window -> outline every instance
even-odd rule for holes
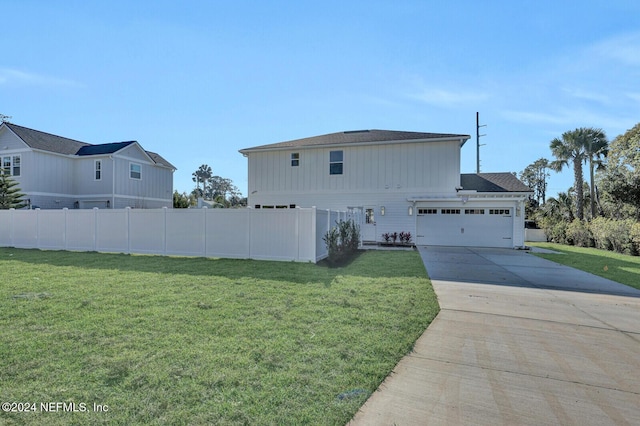
[[[432,209],[422,208],[418,209],[418,215],[431,214],[437,214],[437,209]]]
[[[299,153],[291,153],[291,165],[292,167],[296,167],[299,166]]]
[[[94,179],[98,181],[101,180],[102,160],[95,160],[94,177]]]
[[[441,214],[460,214],[461,210],[459,209],[441,209]]]
[[[465,214],[470,214],[483,215],[485,214],[485,210],[483,209],[465,209]]]
[[[20,176],[21,172],[21,158],[18,154],[14,156],[8,156],[2,157],[2,171],[9,175],[16,176]]]
[[[490,209],[489,212],[490,215],[496,215],[511,216],[511,210],[509,209]]]
[[[2,158],[2,169],[4,173],[10,174],[11,172],[11,157],[7,156]]]
[[[141,165],[139,164],[134,163],[130,163],[130,178],[133,179],[137,179],[137,180],[141,179]]]
[[[343,175],[343,151],[330,151],[330,175]]]
[[[21,157],[19,156],[13,156],[13,176],[20,176],[21,170]]]

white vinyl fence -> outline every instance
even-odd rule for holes
[[[89,251],[146,254],[235,258],[316,262],[327,256],[326,246],[322,238],[330,227],[335,226],[336,221],[347,218],[346,212],[319,210],[312,208],[278,209],[118,209],[100,210],[95,208],[91,210],[0,210],[0,246],[52,250]]]

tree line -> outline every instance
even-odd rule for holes
[[[188,195],[186,192],[180,193],[174,190],[173,199],[173,204],[174,208],[186,208],[197,205],[197,201],[200,197],[214,207],[226,208],[235,207],[243,207],[247,205],[247,199],[243,197],[238,187],[234,185],[231,179],[221,177],[213,174],[212,168],[206,164],[202,164],[196,171],[192,173],[192,179],[196,186]]]
[[[551,140],[549,146],[554,159],[540,158],[525,168],[520,174],[520,179],[533,191],[526,205],[527,217],[536,221],[545,232],[549,241],[567,244],[597,247],[635,255],[640,255],[640,122],[626,132],[609,142],[604,131],[596,128],[580,128],[563,133],[561,137]],[[573,168],[574,182],[572,187],[554,197],[547,197],[547,181],[551,172],[560,172],[568,167]],[[585,180],[584,166],[588,169],[589,180]]]

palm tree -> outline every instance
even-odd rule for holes
[[[563,133],[561,138],[556,138],[551,141],[550,146],[552,153],[557,159],[550,164],[551,169],[559,172],[571,162],[574,170],[574,186],[576,193],[576,202],[575,209],[577,218],[583,221],[584,217],[583,169],[582,167],[583,163],[589,160],[591,169],[599,160],[601,155],[606,155],[607,146],[606,137],[601,129],[585,128],[580,128]],[[591,180],[593,185],[593,176]]]
[[[590,171],[590,201],[591,219],[595,218],[597,213],[595,204],[597,193],[594,187],[594,167],[600,169],[604,168],[603,157],[608,156],[608,142],[605,133],[600,129],[588,129],[587,142],[587,153]]]
[[[196,184],[196,191],[199,196],[205,197],[207,190],[207,182],[211,180],[212,176],[212,170],[210,166],[203,164],[192,174],[192,179]],[[204,184],[202,190],[200,190],[200,183]]]

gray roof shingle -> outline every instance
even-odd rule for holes
[[[346,131],[317,136],[248,148],[240,150],[242,153],[255,150],[283,149],[292,148],[353,144],[364,144],[380,142],[400,142],[422,140],[460,139],[464,142],[471,137],[469,135],[436,133],[432,133],[401,131],[379,130],[368,130]]]
[[[90,144],[67,138],[39,131],[31,129],[11,123],[5,122],[4,124],[10,129],[31,148],[68,155],[75,155],[83,146],[90,146]]]
[[[502,173],[461,174],[461,185],[464,190],[475,190],[479,192],[532,192],[532,190],[523,183],[514,175],[508,172],[504,172]]]
[[[136,142],[132,141],[101,144],[91,144],[59,136],[17,125],[6,121],[4,124],[31,148],[51,152],[67,155],[74,155],[83,156],[112,154]],[[157,153],[145,151],[155,163],[171,168],[176,169],[173,165]]]

